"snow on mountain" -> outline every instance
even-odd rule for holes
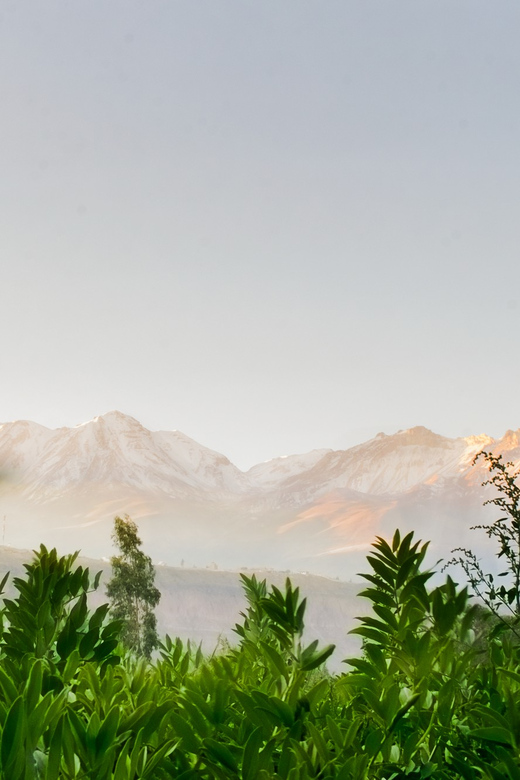
[[[202,486],[208,490],[216,490],[240,493],[250,487],[250,480],[223,455],[207,448],[203,447],[195,441],[179,431],[161,431],[152,433],[152,438],[156,445],[167,454],[168,458],[179,467],[183,469],[184,478],[188,481],[192,480],[192,484]]]
[[[421,537],[432,541],[431,547],[439,557],[449,556],[450,550],[462,544],[473,546],[471,526],[492,519],[492,507],[482,507],[483,499],[489,497],[480,486],[488,474],[483,460],[472,466],[475,455],[483,449],[504,454],[505,459],[520,465],[520,431],[510,431],[497,441],[485,435],[456,439],[442,437],[423,427],[415,427],[390,436],[378,434],[374,439],[345,451],[329,451],[299,472],[295,471],[289,476],[280,472],[278,482],[271,476],[270,491],[263,499],[266,509],[286,508],[288,514],[277,530],[287,545],[314,547],[315,563],[334,568],[332,560],[335,556],[357,556],[360,561],[376,535],[389,536],[398,527],[404,531],[413,530]]]
[[[396,527],[414,529],[438,550],[458,546],[467,538],[470,526],[486,519],[481,501],[488,496],[480,486],[487,473],[483,460],[473,465],[474,455],[484,448],[520,465],[520,430],[508,432],[499,440],[484,435],[450,439],[419,426],[391,435],[379,434],[369,441],[343,451],[320,449],[303,454],[277,458],[242,472],[223,455],[201,445],[179,431],[150,431],[129,415],[111,411],[74,428],[48,429],[33,422],[21,421],[0,425],[0,497],[7,524],[7,542],[16,546],[34,546],[40,543],[66,545],[66,549],[81,547],[87,555],[109,555],[110,529],[114,514],[130,513],[138,522],[151,555],[171,563],[185,559],[198,565],[212,561],[225,566],[264,566],[308,570],[336,575],[352,564],[357,551],[362,555],[376,534],[390,535]]]
[[[317,496],[339,490],[372,495],[400,494],[422,484],[433,484],[440,479],[475,473],[471,463],[476,453],[484,447],[513,454],[520,458],[520,431],[509,431],[498,441],[484,435],[455,439],[443,437],[419,426],[389,436],[381,433],[369,441],[346,450],[317,449],[307,453],[276,458],[254,466],[244,474],[223,455],[205,447],[179,431],[150,431],[131,416],[113,411],[75,427],[52,430],[33,422],[19,421],[0,425],[0,469],[35,496],[49,496],[85,485],[127,485],[137,489],[161,492],[177,498],[193,498],[199,495],[228,498],[268,492],[283,504],[284,497],[291,496],[291,503],[305,503]]]
[[[404,493],[419,484],[431,482],[445,476],[458,476],[482,447],[494,442],[488,436],[484,442],[479,436],[468,440],[445,438],[419,426],[390,436],[381,433],[371,440],[344,451],[329,451],[308,469],[300,471],[278,484],[279,490],[293,499],[305,500],[336,490],[346,490],[366,494],[376,495]]]
[[[114,411],[72,428],[61,428],[53,431],[32,423],[6,423],[0,426],[0,469],[4,470],[34,498],[43,498],[94,484],[115,485],[127,485],[141,490],[158,491],[181,498],[196,497],[200,492],[213,494],[217,491],[240,492],[248,483],[244,475],[223,456],[206,448],[178,432],[151,432],[130,416]]]
[[[0,467],[7,476],[32,468],[37,459],[41,456],[49,440],[52,436],[52,431],[36,423],[24,420],[0,425]]]
[[[305,454],[285,456],[278,457],[254,466],[247,471],[247,475],[250,479],[252,485],[259,487],[272,487],[279,484],[285,480],[307,471],[316,465],[324,456],[332,451],[329,449],[317,449]]]

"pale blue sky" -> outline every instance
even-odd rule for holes
[[[109,0],[3,2],[0,14],[0,193],[2,362],[0,420],[33,419],[50,427],[75,424],[117,407],[152,428],[177,428],[246,467],[269,457],[321,447],[345,447],[377,433],[423,424],[449,437],[484,432],[497,436],[519,424],[520,214],[520,4],[515,0],[375,1],[237,0]]]

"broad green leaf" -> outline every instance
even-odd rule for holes
[[[100,628],[102,624],[110,609],[110,605],[108,603],[104,604],[97,608],[90,618],[88,624],[89,630],[96,628]]]
[[[133,780],[134,776],[133,771],[131,774],[131,761],[129,756],[130,742],[127,740],[120,753],[114,771],[113,780]]]
[[[160,746],[153,754],[146,764],[142,777],[144,778],[151,777],[155,769],[161,761],[172,753],[179,745],[180,741],[170,740]]]
[[[9,709],[1,736],[0,755],[3,770],[7,779],[9,776],[9,770],[16,759],[20,751],[23,750],[24,740],[23,741],[25,726],[24,703],[23,697],[19,696],[13,703]]]
[[[357,596],[361,598],[366,598],[377,604],[380,604],[389,608],[394,608],[396,603],[394,596],[390,593],[379,588],[369,588],[362,591]]]
[[[238,772],[238,765],[234,757],[229,748],[213,739],[208,738],[203,741],[204,748],[210,757],[221,764],[221,765],[234,772]]]
[[[59,636],[56,645],[56,649],[62,660],[68,659],[68,657],[76,647],[77,639],[76,632],[71,622],[68,621]]]
[[[314,744],[323,764],[327,764],[331,757],[330,751],[328,749],[325,741],[320,730],[318,730],[312,722],[309,722],[305,725]]]
[[[475,738],[508,745],[514,747],[515,742],[511,733],[506,729],[496,726],[491,727],[486,727],[474,729],[469,732],[469,736]]]
[[[243,709],[246,717],[251,721],[251,723],[264,729],[266,734],[270,734],[272,730],[272,720],[266,716],[265,712],[257,706],[257,702],[249,695],[239,690],[235,690],[234,695]]]
[[[95,741],[96,756],[101,756],[108,751],[110,747],[114,744],[114,740],[117,732],[120,720],[120,713],[118,705],[114,705],[110,710],[99,728]]]
[[[198,738],[197,738],[193,729],[186,719],[177,713],[172,713],[170,716],[171,721],[176,733],[182,740],[182,744],[188,752],[197,753],[200,745]]]
[[[3,692],[6,703],[13,703],[18,695],[18,691],[11,678],[0,666],[0,686]]]
[[[421,693],[414,693],[407,701],[397,712],[393,718],[389,728],[389,733],[393,732],[399,722],[414,705],[422,695]]]
[[[76,673],[80,662],[80,654],[78,649],[74,649],[67,658],[67,659],[63,673],[63,680],[65,684],[69,684],[72,679]]]
[[[379,604],[374,604],[373,611],[389,626],[392,631],[397,631],[398,627],[398,623],[395,615],[393,611],[389,608],[383,605]]]
[[[25,693],[26,704],[28,712],[31,712],[35,708],[39,701],[42,689],[43,674],[42,663],[40,659],[36,659],[32,665],[32,666],[26,686]]]
[[[315,709],[325,696],[330,689],[330,681],[326,676],[320,680],[311,688],[306,692],[305,697],[308,701],[312,709]]]
[[[149,720],[149,715],[156,707],[154,702],[148,701],[130,712],[127,716],[122,718],[120,725],[120,733],[132,730],[137,733],[142,726]]]
[[[330,656],[335,650],[335,645],[329,645],[321,650],[314,653],[307,659],[302,658],[303,664],[302,662],[301,666],[302,671],[310,671],[322,665]]]
[[[327,728],[332,742],[340,753],[343,749],[344,745],[344,735],[340,729],[335,719],[327,714],[326,719]]]
[[[45,777],[45,780],[58,780],[59,778],[62,754],[63,722],[64,719],[60,718],[52,734],[48,755],[48,759]]]
[[[396,572],[376,557],[373,555],[368,555],[367,560],[378,576],[390,586],[395,587]]]
[[[86,658],[90,655],[99,639],[99,629],[95,627],[89,630],[86,634],[84,634],[79,644],[79,653],[82,658]]]
[[[257,727],[250,734],[244,748],[242,763],[242,768],[243,780],[253,780],[256,778],[259,764],[259,753],[263,742],[262,737],[262,727]]]
[[[275,648],[271,647],[268,643],[261,640],[259,643],[272,666],[281,676],[286,677],[288,672],[286,664],[280,653],[277,652]]]
[[[146,720],[142,722],[142,734],[143,742],[147,742],[152,737],[153,733],[159,730],[161,724],[166,717],[169,717],[175,704],[170,700],[158,706],[154,704]]]

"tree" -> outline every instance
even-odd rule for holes
[[[120,554],[111,558],[112,570],[112,577],[107,586],[107,595],[112,602],[111,613],[113,617],[123,621],[121,641],[137,654],[149,658],[153,650],[159,644],[156,627],[157,622],[154,610],[160,599],[160,592],[154,585],[155,571],[150,557],[145,555],[140,549],[142,542],[138,535],[137,525],[127,515],[123,518],[117,516],[114,521],[113,542],[119,548]]]

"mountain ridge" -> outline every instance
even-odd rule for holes
[[[88,556],[105,556],[114,515],[128,513],[137,520],[156,560],[165,559],[164,548],[198,565],[214,561],[233,568],[247,565],[308,570],[335,576],[338,571],[351,571],[355,564],[355,552],[365,550],[376,534],[389,535],[395,527],[415,528],[439,550],[451,540],[470,540],[469,528],[491,516],[481,503],[489,494],[480,487],[487,474],[483,462],[473,465],[474,456],[484,447],[520,465],[520,429],[507,431],[500,440],[483,434],[449,439],[419,425],[390,435],[380,433],[366,442],[344,450],[317,449],[310,452],[272,459],[242,471],[224,455],[204,446],[179,431],[150,431],[130,415],[113,411],[71,428],[50,429],[27,420],[0,424],[0,509],[7,517],[8,542],[18,547],[35,546],[41,541],[78,540]]]
[[[311,469],[324,458],[337,459],[339,453],[357,454],[360,450],[377,447],[380,451],[394,447],[418,446],[435,449],[457,448],[462,453],[466,449],[471,456],[485,446],[495,447],[500,444],[503,451],[520,447],[520,430],[508,430],[500,440],[484,434],[454,438],[444,437],[423,426],[416,426],[391,434],[379,433],[371,439],[346,449],[319,448],[303,453],[274,457],[243,470],[236,466],[223,454],[206,447],[178,430],[148,430],[135,417],[113,410],[72,427],[49,428],[33,421],[21,420],[0,423],[0,454],[6,432],[12,429],[20,431],[19,444],[30,438],[34,441],[34,436],[29,437],[29,433],[38,432],[39,457],[60,454],[41,451],[48,445],[50,440],[59,438],[71,441],[79,439],[82,433],[89,431],[100,449],[109,442],[112,450],[114,443],[123,440],[128,451],[132,449],[131,434],[134,439],[141,438],[138,448],[143,449],[143,439],[147,439],[152,446],[177,459],[179,472],[186,476],[201,466],[208,467],[206,462],[201,463],[205,454],[210,456],[221,466],[232,471],[239,485],[229,482],[232,489],[264,486],[265,482],[273,482],[264,476],[272,468],[278,468],[284,479],[285,474],[289,479],[308,465]],[[105,469],[111,464],[102,464]],[[86,477],[83,469],[81,476]],[[178,446],[174,447],[174,439]]]

